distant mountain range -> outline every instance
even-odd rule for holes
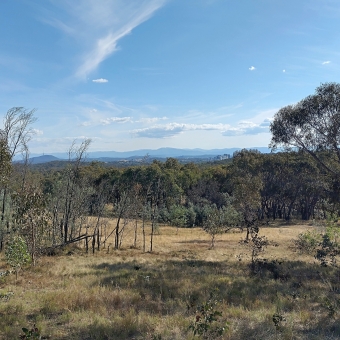
[[[144,149],[124,152],[110,151],[106,151],[88,152],[86,159],[88,161],[96,161],[109,162],[114,161],[139,159],[148,156],[151,158],[163,158],[165,159],[170,157],[182,159],[198,158],[201,159],[209,159],[226,154],[232,156],[234,152],[243,149],[241,148],[236,148],[214,149],[209,150],[197,149],[160,148],[155,150],[149,149]],[[30,158],[30,164],[40,164],[54,161],[67,160],[69,155],[66,153],[53,153],[49,155],[44,155],[32,154]],[[266,147],[255,147],[247,149],[255,149],[263,153],[268,153],[272,151]]]

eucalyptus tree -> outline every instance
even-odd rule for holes
[[[261,189],[261,217],[269,219],[271,218],[275,220],[277,218],[289,220],[297,210],[297,206],[301,200],[302,190],[306,188],[308,181],[311,177],[308,160],[306,157],[295,152],[276,153],[275,154],[263,155],[263,159],[260,174],[263,185]]]
[[[250,234],[254,231],[257,232],[259,226],[261,206],[261,190],[263,186],[263,182],[260,175],[261,161],[261,154],[256,150],[242,150],[235,153],[232,161],[231,168],[233,192],[233,196],[235,200],[235,206],[242,218],[243,224],[247,230],[246,239],[248,242]]]
[[[179,184],[186,195],[188,191],[188,190],[194,186],[198,181],[201,176],[201,171],[198,165],[194,163],[188,163],[183,165],[182,164],[181,171],[178,173],[177,171],[177,179],[180,184]]]
[[[270,146],[274,149],[281,148],[294,148],[303,150],[321,165],[326,171],[335,176],[340,174],[340,83],[325,83],[316,88],[315,94],[308,96],[296,104],[283,107],[276,113],[270,127],[272,138]]]
[[[287,149],[294,148],[301,150],[320,166],[319,172],[322,176],[323,187],[328,195],[328,200],[338,205],[339,203],[340,192],[338,182],[340,171],[340,83],[325,83],[316,88],[315,94],[306,97],[296,104],[283,107],[276,114],[270,128],[272,134],[272,138],[270,146],[274,149],[283,148]],[[304,215],[306,216],[310,213],[305,211]]]
[[[284,179],[284,176],[280,176],[284,173],[285,168],[285,164],[282,160],[281,154],[271,154],[266,156],[263,160],[261,170],[261,174],[263,181],[263,186],[261,190],[261,218],[271,219],[275,220],[278,216],[278,214],[281,210],[281,197],[282,183],[286,183],[281,179]]]
[[[113,210],[116,221],[116,225],[114,229],[114,237],[115,235],[114,248],[119,249],[122,243],[123,234],[126,227],[129,221],[130,215],[130,210],[133,203],[132,198],[128,189],[121,188],[119,195],[120,196],[116,196],[116,200],[113,203]]]
[[[183,196],[184,192],[181,186],[182,182],[181,181],[180,173],[182,172],[182,165],[176,159],[172,158],[168,158],[165,162],[161,167],[162,177],[162,188],[161,192],[163,205],[168,209],[173,205],[177,205],[181,203]]]
[[[164,183],[164,178],[162,172],[162,163],[155,161],[146,168],[145,175],[144,179],[145,179],[146,209],[146,213],[148,213],[151,219],[150,247],[150,252],[154,251],[153,250],[153,241],[158,220],[159,213],[159,209],[164,203],[164,195],[162,195],[162,191]]]
[[[211,238],[211,248],[215,247],[215,241],[216,235],[228,232],[230,230],[237,227],[240,227],[242,220],[240,214],[236,210],[231,203],[233,201],[229,199],[228,204],[219,208],[214,204],[210,205],[206,205],[204,208],[205,217],[203,221],[203,230],[209,234]]]

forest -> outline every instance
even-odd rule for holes
[[[143,162],[139,165],[117,168],[98,162],[86,162],[86,155],[91,144],[89,139],[70,145],[69,159],[62,168],[30,166],[28,144],[33,135],[34,112],[20,107],[11,108],[5,117],[0,140],[0,251],[2,258],[16,273],[15,283],[23,275],[22,287],[26,287],[25,275],[32,276],[50,258],[64,257],[66,251],[71,255],[77,252],[87,256],[121,256],[119,251],[135,251],[132,255],[124,255],[116,265],[123,265],[125,256],[130,256],[136,273],[144,265],[135,260],[149,254],[158,255],[167,248],[167,242],[161,234],[168,232],[172,235],[205,235],[209,241],[205,244],[206,250],[214,251],[225,238],[237,236],[249,249],[249,264],[245,265],[243,275],[252,285],[259,284],[273,274],[274,280],[297,288],[308,285],[308,278],[288,279],[304,272],[320,273],[322,267],[329,271],[312,277],[310,281],[329,283],[333,295],[328,298],[329,333],[323,333],[322,326],[310,331],[310,324],[299,327],[309,330],[305,338],[325,338],[336,339],[340,331],[334,324],[340,302],[338,298],[339,272],[337,265],[339,250],[337,221],[340,213],[340,151],[339,147],[340,109],[340,84],[328,83],[320,86],[315,93],[297,104],[285,107],[278,111],[271,124],[271,154],[262,154],[256,150],[244,149],[235,153],[230,161],[220,161],[199,164],[191,163],[182,164],[173,157],[163,161]],[[195,309],[196,320],[176,335],[166,333],[166,329],[150,331],[152,322],[144,320],[147,330],[142,327],[129,333],[113,333],[107,328],[100,328],[101,320],[86,331],[93,336],[75,335],[71,338],[104,339],[188,339],[199,337],[206,339],[240,339],[247,334],[247,338],[261,339],[260,335],[251,337],[245,327],[243,336],[235,325],[219,327],[221,298],[212,299],[214,288],[223,289],[215,277],[198,296],[188,294],[188,311],[199,299],[206,299],[204,307]],[[285,226],[300,231],[301,224],[306,226],[321,225],[328,227],[321,232],[306,230],[294,235],[296,250],[312,255],[303,269],[296,269],[302,262],[291,263],[289,269],[280,270],[277,262],[259,257],[266,247],[277,247],[269,239],[277,226]],[[285,329],[285,307],[277,307],[271,314],[272,331],[262,338],[304,338],[301,334],[293,337],[293,326]],[[224,271],[222,261],[208,262],[185,258],[190,270],[211,265],[219,276]],[[35,323],[48,324],[46,313],[40,308],[33,319]],[[33,338],[34,328],[25,329],[22,339]],[[0,314],[16,316],[21,312],[6,312],[0,299]],[[8,287],[9,276],[4,272],[0,288]],[[164,296],[164,291],[160,298],[166,306],[174,295]],[[150,275],[144,274],[142,286],[148,287]],[[316,297],[309,290],[310,305],[304,307],[315,305]],[[15,327],[15,316],[7,333],[7,339]],[[23,162],[12,162],[18,154],[23,154]],[[317,269],[310,269],[312,259],[318,260]],[[62,315],[65,311],[56,308],[50,314]],[[66,339],[69,335],[55,334],[53,338]],[[240,262],[243,257],[241,251],[235,255]],[[239,318],[228,313],[229,321]],[[166,313],[179,316],[178,312],[171,312],[169,308]],[[152,289],[140,295],[154,294]],[[36,317],[45,314],[45,322]],[[130,317],[125,310],[123,320]],[[30,322],[27,318],[21,318],[22,322]],[[247,305],[252,297],[242,303]],[[225,295],[223,304],[229,300]]]
[[[180,228],[202,227],[210,234],[222,233],[232,228],[251,229],[277,219],[286,221],[295,220],[325,219],[331,215],[337,214],[339,207],[338,197],[339,183],[318,164],[303,152],[284,152],[268,154],[261,154],[255,150],[245,150],[235,153],[230,164],[214,164],[198,165],[191,163],[182,165],[176,159],[170,158],[164,162],[154,161],[150,164],[119,169],[107,167],[98,162],[86,163],[85,153],[90,141],[85,141],[79,146],[74,146],[70,151],[70,161],[61,169],[44,172],[31,170],[29,164],[14,164],[8,180],[3,182],[3,194],[1,218],[2,223],[0,244],[2,249],[6,236],[12,230],[21,234],[28,242],[32,258],[41,251],[84,239],[95,238],[97,250],[105,243],[108,236],[113,234],[115,238],[114,246],[117,250],[122,245],[125,224],[132,223],[138,228],[143,228],[143,223],[151,222],[154,230],[158,225],[165,224]],[[117,221],[114,229],[108,230],[105,224],[109,218]],[[152,252],[152,239],[150,249]]]

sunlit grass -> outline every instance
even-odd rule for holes
[[[209,299],[212,294],[216,302],[216,310],[222,311],[222,318],[229,323],[229,331],[224,333],[223,339],[340,339],[339,313],[339,272],[336,268],[322,267],[310,256],[302,255],[294,250],[292,240],[311,226],[298,225],[284,226],[270,227],[260,230],[269,239],[269,245],[261,256],[269,261],[278,259],[276,279],[270,270],[264,269],[256,275],[251,274],[249,268],[249,247],[239,242],[245,235],[238,232],[217,236],[215,249],[209,249],[210,243],[209,236],[200,229],[179,229],[160,226],[159,235],[155,236],[153,253],[142,253],[141,234],[136,249],[132,248],[133,240],[133,228],[126,230],[121,250],[104,249],[94,254],[85,254],[81,248],[69,248],[58,256],[40,258],[36,267],[24,269],[15,282],[15,275],[8,276],[0,280],[0,292],[14,292],[8,301],[0,300],[0,339],[17,339],[22,327],[36,324],[42,331],[43,336],[53,339],[195,339],[188,326],[195,320],[196,307]],[[272,319],[276,312],[284,317],[280,330],[276,329]],[[6,268],[4,261],[0,254],[0,272]],[[330,312],[330,307],[336,309],[333,316]]]

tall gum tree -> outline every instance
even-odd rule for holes
[[[329,173],[336,176],[340,175],[340,83],[324,83],[316,89],[315,94],[307,97],[296,104],[283,107],[276,114],[273,121],[270,126],[270,130],[272,134],[272,139],[270,145],[273,150],[281,147],[288,149],[293,148],[303,150],[307,153],[323,167]]]

